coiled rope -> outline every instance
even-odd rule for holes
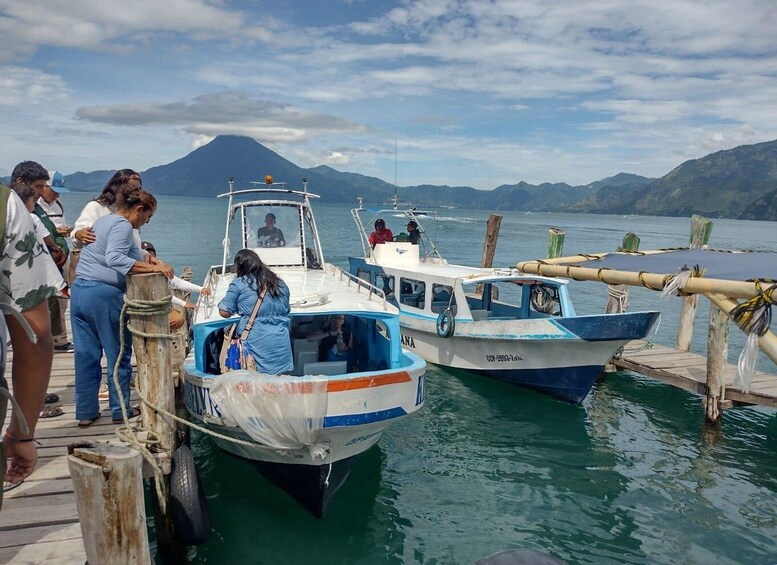
[[[124,353],[126,344],[125,329],[134,335],[146,338],[173,339],[172,333],[152,333],[142,331],[123,321],[132,316],[149,317],[162,314],[167,315],[171,310],[171,294],[156,300],[132,300],[125,293],[124,302],[120,316],[120,349],[113,371],[114,390],[121,391],[118,374],[118,370]],[[163,473],[152,453],[159,451],[160,440],[151,432],[145,440],[138,437],[137,431],[146,431],[140,426],[131,426],[127,409],[122,399],[120,403],[122,412],[123,424],[116,429],[117,438],[124,443],[138,450],[151,467],[156,478],[155,483],[161,511],[165,513],[166,499],[164,488]],[[158,406],[145,396],[137,385],[135,389],[142,403],[155,412],[196,430],[219,439],[241,445],[256,448],[258,444],[218,433],[180,417]]]

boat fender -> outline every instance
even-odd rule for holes
[[[186,445],[182,445],[173,453],[172,466],[173,470],[170,479],[170,512],[176,539],[186,545],[200,545],[208,540],[210,532],[210,522],[204,490],[199,479],[191,449]]]
[[[450,308],[446,308],[443,312],[440,313],[437,319],[436,329],[439,337],[447,338],[453,335],[455,328],[455,320],[453,312]]]

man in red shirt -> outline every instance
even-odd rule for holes
[[[379,218],[374,222],[375,231],[372,232],[369,237],[369,243],[374,250],[375,245],[393,241],[393,234],[390,229],[387,228],[384,219]]]

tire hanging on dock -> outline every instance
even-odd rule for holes
[[[199,545],[208,540],[210,532],[210,522],[204,490],[199,479],[191,449],[186,445],[182,445],[174,452],[172,463],[173,469],[170,479],[170,510],[175,536],[178,540],[187,545]]]
[[[451,308],[447,308],[438,315],[436,326],[436,330],[439,337],[443,338],[447,338],[453,335],[455,328],[455,319]]]

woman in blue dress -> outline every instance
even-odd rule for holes
[[[236,277],[231,283],[224,297],[218,306],[221,317],[227,318],[237,313],[242,317],[233,335],[239,336],[247,324],[251,314],[263,289],[266,293],[247,340],[250,351],[254,358],[259,372],[269,374],[290,373],[293,369],[293,359],[290,338],[289,300],[290,292],[284,281],[265,265],[254,251],[244,248],[235,255]]]

